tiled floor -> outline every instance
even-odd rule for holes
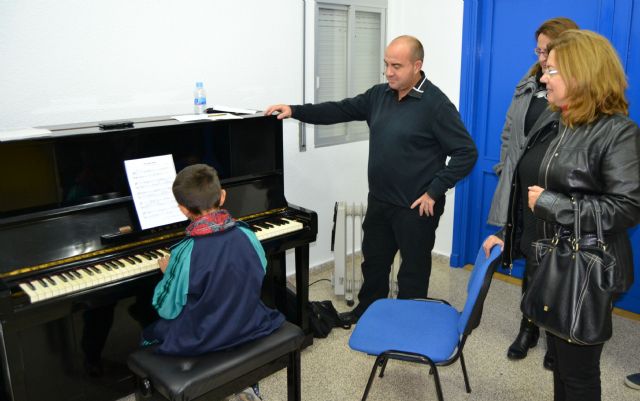
[[[450,401],[486,400],[490,401],[513,400],[552,400],[552,374],[541,367],[545,347],[544,340],[523,361],[511,362],[506,357],[506,350],[518,331],[520,290],[518,286],[495,278],[486,301],[481,326],[470,335],[464,350],[472,391],[471,395],[466,393],[459,363],[439,369],[445,400]],[[307,401],[325,401],[360,400],[374,359],[348,348],[350,330],[334,329],[328,338],[317,340],[302,353],[302,400]],[[640,370],[640,321],[614,316],[614,336],[605,346],[602,359],[602,376],[603,400],[624,401],[640,400],[640,391],[630,389],[623,384],[625,375]],[[392,361],[388,366],[384,378],[375,380],[369,396],[370,401],[436,400],[433,381],[425,367]],[[465,298],[464,290],[469,272],[463,269],[452,269],[441,260],[435,262],[432,274],[430,296],[447,299],[460,309]],[[286,372],[282,371],[260,382],[265,401],[286,401]],[[349,310],[343,300],[335,299],[329,281],[320,281],[310,287],[310,299],[315,300],[331,299],[339,310]],[[330,277],[330,271],[326,269],[312,273],[310,282]]]

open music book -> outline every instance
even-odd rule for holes
[[[186,217],[180,212],[172,192],[172,185],[176,175],[175,167],[172,154],[129,160],[124,160],[125,168],[139,223],[142,230],[184,221]]]

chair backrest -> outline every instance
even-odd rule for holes
[[[458,330],[461,335],[467,335],[479,325],[483,306],[494,272],[498,263],[498,258],[501,253],[500,246],[494,246],[491,251],[489,258],[486,258],[482,247],[479,249],[475,263],[467,284],[467,298],[458,323]]]

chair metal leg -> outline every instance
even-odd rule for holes
[[[378,356],[375,361],[368,381],[362,398],[362,401],[366,401],[370,389],[376,373],[378,367],[386,358],[383,356]]]
[[[438,372],[436,366],[430,360],[429,363],[431,367],[430,372],[432,372],[434,377],[434,380],[436,388],[437,396],[439,401],[444,401]]]
[[[467,393],[471,393],[471,389],[470,386],[467,372],[463,354],[462,355],[462,351],[460,354],[460,361],[464,378],[466,390]]]
[[[381,379],[384,375],[384,372],[386,368],[389,358],[387,358],[385,357],[381,363],[381,370],[379,376]]]
[[[301,374],[300,351],[296,349],[296,351],[289,353],[289,362],[287,368],[287,401],[301,401]]]

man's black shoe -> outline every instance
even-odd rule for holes
[[[359,318],[353,311],[351,311],[347,312],[339,313],[339,317],[341,321],[345,324],[351,325],[357,323]]]

